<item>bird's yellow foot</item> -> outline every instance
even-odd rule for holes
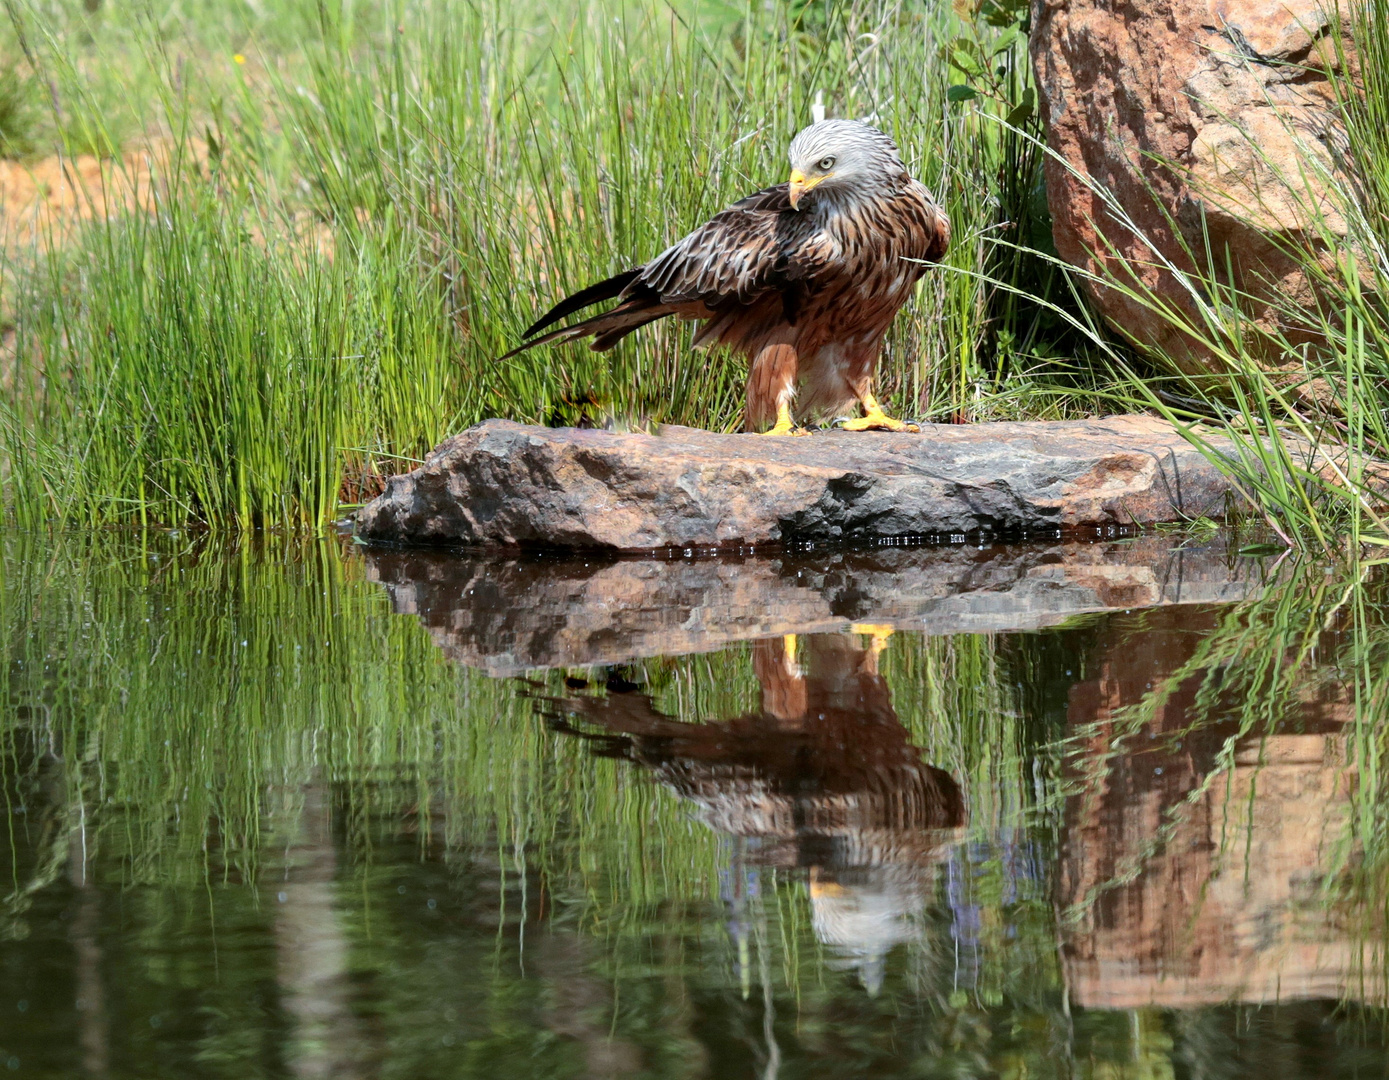
[[[840,425],[842,429],[852,431],[881,430],[916,433],[920,431],[919,426],[887,416],[871,394],[864,394],[860,400],[865,414],[860,418],[846,420]]]
[[[851,633],[871,636],[872,640],[869,647],[874,654],[880,653],[886,649],[888,640],[895,631],[894,626],[887,624],[854,623],[850,628]]]
[[[822,879],[818,867],[811,867],[809,878],[809,890],[811,897],[817,899],[823,897],[839,897],[845,895],[846,889],[840,883]]]
[[[870,635],[872,640],[860,659],[859,668],[861,673],[871,676],[879,675],[878,663],[880,654],[887,649],[888,640],[894,632],[894,628],[889,624],[875,624],[857,623],[850,626],[851,633]]]
[[[791,416],[789,405],[782,404],[778,407],[777,418],[772,428],[762,433],[769,436],[781,435],[804,436],[810,434],[808,429],[796,426]]]
[[[859,418],[846,420],[840,425],[843,430],[855,431],[880,430],[899,432],[917,433],[921,430],[918,425],[887,416],[880,410],[874,410]]]

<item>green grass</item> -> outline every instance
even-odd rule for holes
[[[690,423],[724,431],[740,426],[744,364],[726,353],[691,354],[688,327],[654,326],[609,355],[574,347],[541,349],[498,364],[523,327],[562,293],[650,256],[728,203],[785,175],[785,146],[821,96],[831,115],[872,115],[898,139],[911,166],[947,203],[957,238],[945,268],[932,270],[892,334],[879,377],[893,408],[910,415],[965,418],[1074,409],[1064,381],[1035,371],[1061,322],[1017,292],[1063,295],[1065,283],[1044,260],[1000,252],[993,235],[1041,236],[1039,153],[1027,140],[990,120],[1008,114],[1034,135],[1019,10],[963,22],[953,13],[883,6],[719,6],[430,4],[397,12],[382,6],[287,5],[277,20],[230,28],[214,4],[197,26],[168,26],[154,6],[112,20],[112,46],[80,22],[14,0],[34,74],[82,107],[83,143],[117,145],[132,126],[160,149],[138,210],[99,216],[74,243],[9,252],[0,281],[16,334],[11,388],[0,415],[7,515],[19,524],[129,521],[322,529],[339,508],[373,492],[376,476],[410,465],[447,433],[492,414],[536,422]],[[119,120],[132,98],[146,104],[136,123]],[[124,84],[113,67],[133,56]]]
[[[0,445],[5,517],[14,524],[130,522],[319,530],[451,432],[492,414],[538,423],[687,424],[725,431],[740,427],[744,364],[725,352],[691,353],[688,327],[650,326],[608,355],[563,345],[495,361],[557,296],[650,256],[735,198],[783,177],[785,145],[821,99],[830,115],[871,116],[897,138],[911,167],[947,204],[956,242],[894,326],[879,371],[883,395],[898,413],[934,419],[1040,418],[1146,407],[1170,417],[1235,477],[1247,510],[1286,544],[1337,555],[1389,541],[1384,502],[1367,456],[1389,457],[1389,258],[1389,79],[1389,0],[1371,0],[1353,16],[1361,76],[1333,81],[1349,136],[1341,173],[1283,177],[1294,197],[1324,186],[1351,233],[1344,241],[1315,213],[1308,234],[1284,242],[1317,286],[1320,302],[1280,313],[1321,344],[1255,327],[1209,241],[1191,242],[1193,317],[1136,286],[1120,267],[1094,285],[1120,290],[1205,345],[1218,373],[1196,378],[1118,341],[1078,297],[1082,276],[1056,259],[1040,180],[1044,151],[1025,51],[1027,12],[1011,2],[950,11],[888,4],[656,4],[649,0],[556,8],[537,4],[292,4],[104,7],[95,14],[12,0],[2,54],[22,58],[0,86],[0,136],[13,153],[124,151],[108,168],[141,189],[134,206],[102,207],[73,240],[55,233],[0,256],[0,324],[14,329],[3,359]],[[1216,453],[1211,432],[1235,441],[1233,459]],[[128,152],[152,147],[152,175]]]

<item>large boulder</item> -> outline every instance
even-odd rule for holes
[[[800,438],[714,433],[667,425],[659,435],[535,427],[491,419],[445,441],[413,472],[391,478],[385,492],[357,513],[357,534],[365,540],[389,543],[647,551],[670,548],[725,548],[792,541],[868,540],[887,537],[1026,536],[1079,528],[1099,529],[1222,514],[1230,484],[1217,468],[1168,423],[1149,416],[1120,416],[1086,421],[928,425],[920,434],[826,431]]]
[[[1222,269],[1228,255],[1236,286],[1253,294],[1249,312],[1263,326],[1297,334],[1296,327],[1280,326],[1274,298],[1311,300],[1309,283],[1281,245],[1302,236],[1314,212],[1331,233],[1344,236],[1345,227],[1318,179],[1334,167],[1336,148],[1345,139],[1325,72],[1341,55],[1334,37],[1342,23],[1318,0],[1033,0],[1032,58],[1049,145],[1056,155],[1045,167],[1056,249],[1070,263],[1105,275],[1131,273],[1179,310],[1194,315],[1194,301],[1163,262],[1190,270],[1188,251],[1205,252],[1203,230]],[[1156,348],[1192,375],[1216,369],[1212,356],[1178,328],[1114,289],[1098,288],[1091,295],[1104,316],[1134,340]],[[1112,216],[1090,184],[1112,192],[1142,237]]]

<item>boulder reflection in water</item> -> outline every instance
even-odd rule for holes
[[[1355,859],[1350,822],[1360,769],[1351,742],[1355,716],[1349,688],[1333,669],[1313,667],[1291,677],[1277,698],[1260,697],[1255,726],[1238,707],[1237,683],[1224,687],[1226,666],[1193,660],[1216,636],[1222,612],[1215,608],[1168,609],[1146,613],[1139,637],[1117,633],[1100,646],[1092,662],[1094,674],[1070,688],[1067,710],[1073,749],[1058,879],[1059,899],[1065,910],[1063,957],[1072,1001],[1091,1009],[1188,1008],[1230,1001],[1269,1002],[1379,996],[1384,982],[1369,947],[1348,923],[1349,912],[1328,906],[1343,859]],[[1338,652],[1326,624],[1321,645],[1327,656]]]
[[[960,787],[949,774],[924,762],[892,707],[889,689],[877,666],[887,633],[869,627],[873,642],[864,648],[858,636],[832,634],[759,640],[753,644],[753,666],[761,688],[761,709],[754,713],[711,722],[686,723],[656,710],[649,695],[638,692],[547,699],[545,707],[554,729],[596,741],[596,752],[641,764],[681,797],[697,805],[705,823],[732,839],[733,860],[726,897],[732,907],[733,936],[739,937],[749,867],[806,868],[815,934],[858,970],[870,993],[881,987],[885,957],[895,945],[918,936],[917,917],[927,903],[935,865],[966,816]]]

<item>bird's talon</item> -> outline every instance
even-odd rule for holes
[[[783,403],[778,407],[777,418],[773,426],[762,434],[781,436],[781,435],[802,436],[810,434],[809,428],[795,426],[788,403]]]
[[[843,430],[855,431],[882,430],[896,432],[919,433],[921,429],[918,425],[899,420],[879,412],[868,414],[862,417],[845,421],[841,426]]]
[[[850,633],[870,636],[872,640],[869,648],[876,654],[886,649],[888,639],[895,633],[895,628],[890,624],[855,623],[850,626]]]

